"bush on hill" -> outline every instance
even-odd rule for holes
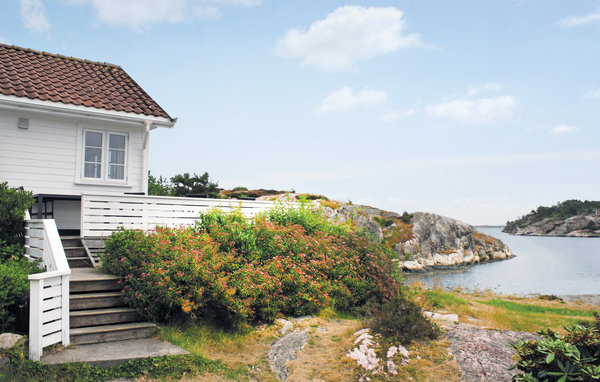
[[[398,289],[398,284],[391,272],[391,261],[384,249],[359,233],[327,223],[325,219],[316,217],[306,210],[278,210],[248,221],[239,212],[227,213],[215,210],[201,215],[201,222],[196,227],[176,229],[159,228],[151,232],[124,230],[115,233],[106,241],[106,253],[102,259],[103,269],[123,277],[126,299],[150,320],[161,321],[181,312],[193,318],[212,317],[236,327],[253,322],[271,321],[279,315],[302,315],[315,313],[328,305],[343,311],[349,311],[371,299],[390,299]]]
[[[228,213],[217,210],[202,214],[200,222],[194,227],[173,229],[159,228],[153,231],[122,230],[114,233],[106,242],[106,252],[102,258],[102,267],[109,272],[121,276],[127,301],[146,317],[154,321],[162,321],[181,313],[192,319],[205,318],[225,323],[233,327],[242,327],[252,323],[273,321],[278,315],[296,316],[316,313],[327,306],[343,312],[369,312],[375,316],[382,314],[382,310],[365,309],[365,305],[374,306],[395,304],[390,310],[396,313],[407,312],[420,317],[419,324],[431,326],[430,322],[406,298],[398,298],[400,287],[388,250],[349,226],[342,226],[330,223],[323,217],[312,213],[306,204],[298,209],[279,207],[253,219],[245,219],[239,211]],[[398,306],[411,304],[404,310]]]

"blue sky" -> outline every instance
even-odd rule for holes
[[[224,187],[272,188],[324,194],[335,199],[366,204],[394,211],[431,211],[474,224],[501,224],[535,208],[571,198],[600,200],[600,130],[600,1],[509,0],[487,1],[433,1],[215,0],[3,0],[0,6],[0,41],[24,47],[120,65],[178,122],[174,130],[158,129],[151,138],[150,169],[154,175],[171,176],[180,172],[207,172]]]

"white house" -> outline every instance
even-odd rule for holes
[[[107,195],[143,195],[147,193],[148,155],[150,131],[160,127],[172,128],[176,121],[162,108],[119,66],[0,44],[0,181],[7,181],[11,187],[21,187],[34,193],[37,201],[33,209],[33,217],[54,219],[60,231],[74,231],[80,228],[80,196],[85,193],[99,193]]]

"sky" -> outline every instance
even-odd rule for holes
[[[177,122],[175,129],[156,129],[151,135],[150,168],[153,175],[169,177],[182,172],[208,173],[222,187],[270,188],[322,194],[334,199],[400,212],[426,211],[448,216],[476,225],[501,224],[525,214],[540,205],[552,205],[567,199],[600,200],[600,0],[395,1],[269,0],[0,0],[0,42],[63,55],[117,64],[124,68]]]

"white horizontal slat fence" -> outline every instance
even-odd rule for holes
[[[120,227],[131,229],[149,230],[154,229],[157,225],[172,227],[191,225],[199,219],[200,212],[204,212],[215,208],[219,208],[225,211],[236,209],[240,209],[245,216],[251,217],[274,207],[275,203],[268,201],[243,201],[227,199],[207,199],[176,197],[150,196],[83,194],[81,201],[81,237],[103,237],[108,236]]]

